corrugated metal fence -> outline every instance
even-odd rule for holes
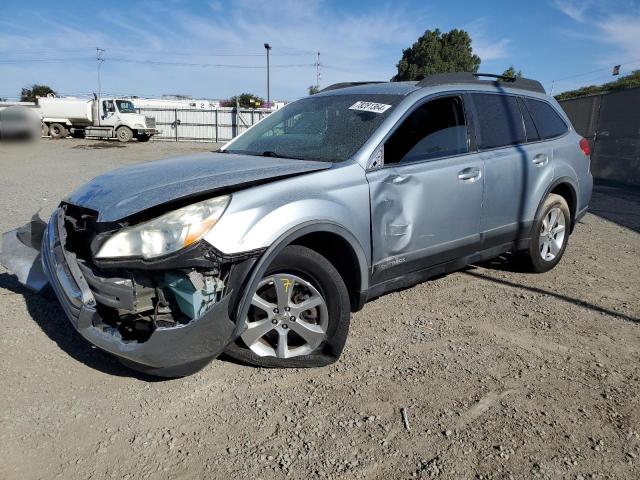
[[[640,186],[640,88],[636,88],[561,101],[561,105],[571,120],[577,132],[589,140],[592,151],[592,173],[595,179],[610,180]]]
[[[137,108],[139,113],[156,119],[156,127],[161,133],[153,137],[157,140],[180,141],[225,142],[233,138],[246,130],[251,126],[270,114],[273,110],[259,109],[241,109],[225,108],[204,110],[200,109],[141,108]]]

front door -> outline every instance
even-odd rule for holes
[[[100,102],[100,113],[101,119],[100,126],[115,126],[117,119],[117,111],[116,106],[114,100],[109,99],[105,99]]]
[[[417,106],[401,123],[383,144],[384,166],[368,171],[367,178],[370,186],[373,262],[372,284],[377,284],[475,252],[478,248],[483,191],[483,161],[472,151],[462,96],[447,96],[430,100]]]

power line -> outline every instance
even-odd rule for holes
[[[14,64],[37,63],[63,63],[86,62],[92,62],[97,60],[102,62],[117,63],[131,63],[153,65],[180,66],[185,67],[210,67],[229,68],[252,69],[262,69],[267,68],[263,65],[222,64],[214,63],[175,62],[167,61],[144,60],[121,58],[104,57],[99,59],[95,58],[77,58],[35,59],[13,60],[0,60],[0,64]],[[297,64],[277,64],[271,65],[271,67],[280,68],[313,67],[317,65],[314,63],[301,63]]]
[[[194,57],[262,57],[265,53],[216,53],[206,52],[180,51],[150,50],[111,47],[108,49],[112,52],[147,54],[179,56]],[[29,54],[34,55],[45,55],[53,53],[59,53],[65,51],[70,51],[77,52],[83,50],[78,48],[57,48],[49,50],[24,50],[20,51],[12,50],[0,50],[0,54],[17,55]],[[315,55],[316,52],[310,51],[292,51],[290,52],[278,52],[273,56],[306,56]]]
[[[81,62],[94,61],[96,58],[84,57],[79,57],[77,58],[50,58],[28,59],[10,59],[0,60],[0,64],[13,64],[36,63],[66,63]]]
[[[571,84],[579,82],[586,81],[587,80],[579,80],[576,82],[567,82],[566,80],[574,79],[609,70],[612,68],[610,66],[600,68],[588,71],[554,79],[549,82],[551,86],[551,93],[558,84]],[[640,62],[640,57],[635,59],[631,59],[622,63],[617,63],[613,62],[611,65],[629,66]]]

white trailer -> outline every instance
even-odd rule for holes
[[[155,127],[155,118],[142,115],[137,112],[133,103],[129,99],[107,98],[91,99],[42,97],[37,99],[43,120],[43,128],[52,138],[63,138],[71,134],[76,137],[85,137],[116,138],[123,143],[135,138],[143,142],[147,141],[158,132]]]
[[[204,99],[191,99],[143,98],[131,98],[131,100],[137,108],[179,109],[202,110],[208,110],[220,108],[220,101]]]

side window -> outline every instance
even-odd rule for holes
[[[428,160],[452,155],[465,153],[469,151],[468,134],[461,97],[446,97],[436,99],[423,104],[410,114],[396,130],[386,142],[384,148],[384,164],[405,163]]]
[[[527,98],[526,103],[535,123],[541,138],[546,139],[557,137],[562,135],[567,132],[568,128],[564,121],[551,105],[545,102]]]
[[[497,94],[474,94],[472,96],[477,114],[477,129],[476,127],[478,145],[479,149],[486,149],[512,145],[525,142],[526,139],[522,117],[518,106],[516,97]]]
[[[536,141],[540,140],[540,136],[534,123],[530,113],[527,108],[522,98],[518,98],[518,104],[520,108],[524,121],[526,133],[526,138],[528,142]]]

